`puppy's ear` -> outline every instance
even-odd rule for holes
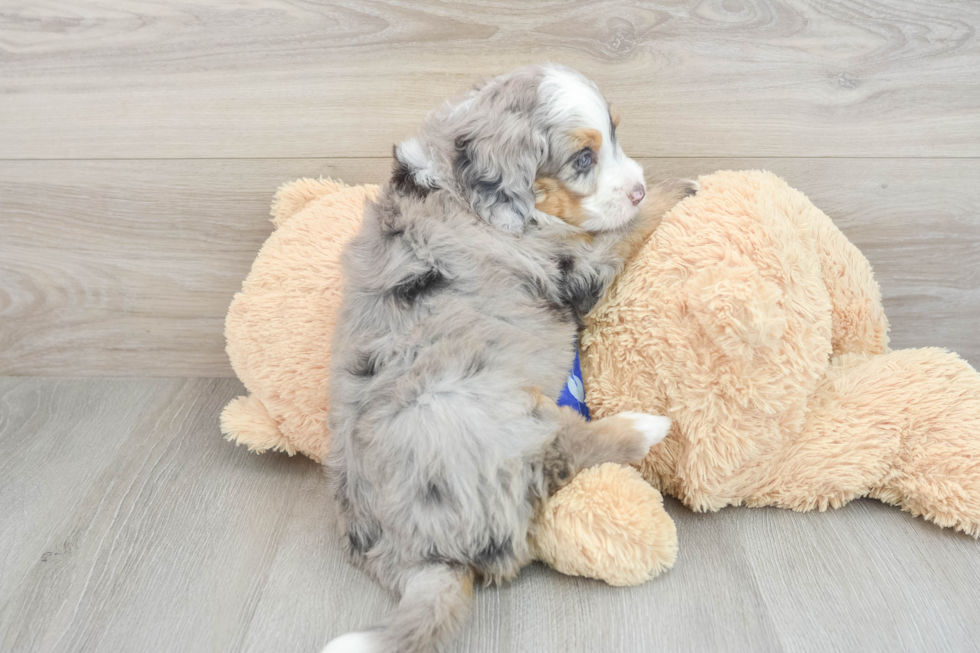
[[[613,128],[618,128],[620,121],[620,115],[617,109],[614,105],[610,104],[608,108],[609,110],[610,118]]]
[[[454,142],[455,149],[454,170],[458,182],[467,196],[473,209],[487,222],[505,231],[520,232],[534,208],[535,194],[533,186],[539,166],[543,164],[547,155],[547,138],[533,126],[533,112],[508,112],[503,115],[493,116],[458,135]]]
[[[426,151],[418,138],[410,138],[393,147],[393,154],[395,161],[392,176],[392,183],[400,193],[424,197],[433,189],[439,186],[436,171],[436,164],[431,153]]]

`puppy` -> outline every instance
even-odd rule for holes
[[[590,423],[555,403],[572,365],[577,329],[660,214],[694,190],[693,182],[676,182],[647,195],[641,167],[622,153],[609,107],[593,83],[571,69],[549,65],[522,68],[490,81],[428,115],[419,135],[396,146],[393,175],[375,203],[368,204],[362,229],[345,250],[345,291],[332,345],[330,424],[334,446],[326,462],[342,516],[346,544],[354,560],[401,599],[393,615],[378,627],[333,639],[325,652],[421,653],[445,642],[465,616],[475,580],[498,582],[512,578],[530,559],[529,544],[536,506],[583,468],[606,462],[636,463],[668,433],[668,418],[629,412]]]

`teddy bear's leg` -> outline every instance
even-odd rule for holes
[[[269,450],[286,452],[291,456],[297,452],[292,444],[281,432],[278,424],[270,415],[262,402],[253,395],[239,396],[227,404],[220,415],[220,426],[226,440],[246,445],[251,452],[262,453]]]
[[[900,447],[902,430],[906,420],[901,413],[901,407],[891,400],[888,391],[880,386],[890,378],[875,358],[853,355],[834,359],[826,377],[817,388],[808,405],[806,420],[801,431],[788,440],[772,462],[763,482],[747,494],[746,503],[752,506],[773,505],[798,511],[823,510],[840,507],[855,498],[866,496],[888,471]],[[750,488],[760,474],[756,471],[747,484]]]
[[[886,405],[900,407],[905,418],[901,446],[890,470],[871,490],[870,495],[942,526],[954,528],[980,538],[980,375],[967,363],[954,354],[938,349],[899,350],[882,358],[891,363],[892,378],[882,380],[882,390],[890,394]]]
[[[805,428],[774,464],[768,482],[747,502],[751,505],[775,505],[800,510],[836,508],[861,495],[875,497],[945,526],[952,526],[975,535],[980,534],[980,375],[958,357],[938,349],[903,350],[876,357],[845,356],[835,360],[830,374],[813,399]]]

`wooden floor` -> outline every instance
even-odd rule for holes
[[[392,608],[390,597],[342,557],[321,468],[306,459],[277,455],[256,456],[222,441],[216,426],[219,409],[242,388],[232,379],[4,379],[0,386],[0,594],[0,651],[316,652],[332,635],[370,624]],[[693,514],[671,499],[666,506],[678,525],[681,553],[674,570],[639,587],[625,589],[561,575],[540,565],[527,568],[511,586],[477,590],[473,615],[453,653],[646,653],[650,651],[971,651],[980,639],[980,545],[972,538],[946,531],[875,501],[859,501],[835,512],[798,514],[776,509],[729,508],[715,514]]]
[[[391,144],[413,133],[428,110],[480,77],[546,59],[575,66],[594,78],[623,115],[619,139],[653,178],[702,175],[723,168],[769,168],[812,197],[873,263],[892,325],[893,347],[946,346],[980,367],[980,8],[974,0],[658,0],[653,2],[373,0],[269,0],[231,1],[41,0],[0,6],[0,376],[0,512],[0,651],[315,651],[332,635],[370,623],[391,609],[391,598],[341,558],[321,471],[307,459],[251,455],[220,440],[216,422],[221,407],[241,390],[223,353],[224,312],[270,228],[267,209],[276,186],[299,176],[330,176],[354,183],[382,181],[389,169]],[[511,586],[478,591],[473,618],[452,651],[526,653],[688,651],[967,651],[980,643],[980,544],[869,500],[821,515],[738,508],[699,516],[668,500],[680,536],[680,558],[673,571],[638,588],[618,589],[531,566]]]

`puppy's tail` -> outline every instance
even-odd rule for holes
[[[440,564],[432,564],[420,568],[411,574],[407,581],[400,601],[393,615],[383,624],[371,630],[350,633],[332,640],[321,653],[427,653],[452,635],[466,616],[471,602],[473,577],[469,569]]]

